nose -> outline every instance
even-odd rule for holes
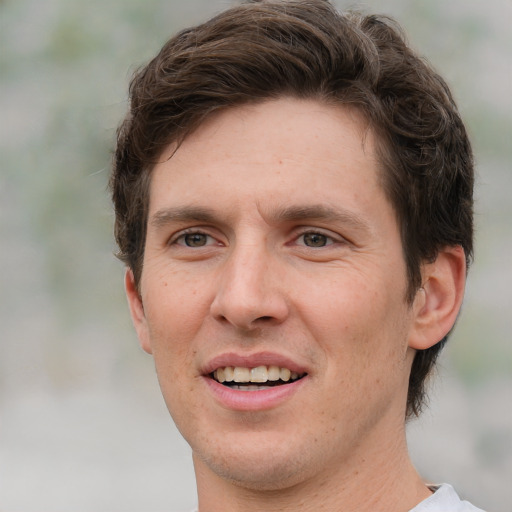
[[[245,245],[233,249],[223,265],[219,279],[215,297],[211,305],[211,313],[214,318],[221,322],[227,323],[240,330],[249,331],[266,326],[277,325],[283,322],[289,314],[289,308],[283,285],[282,274],[276,257],[272,255],[268,249],[262,247],[258,248],[253,245]]]

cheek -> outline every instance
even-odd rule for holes
[[[178,427],[191,422],[195,414],[195,406],[196,394],[194,390],[196,375],[194,371],[196,354],[194,339],[202,324],[202,317],[196,305],[191,305],[190,298],[194,296],[194,290],[188,288],[186,293],[180,293],[175,290],[170,292],[170,286],[163,282],[161,288],[165,293],[155,293],[147,310],[149,330],[152,346],[152,351],[158,380],[167,407]]]
[[[302,309],[308,320],[309,328],[324,354],[328,379],[334,380],[346,389],[364,385],[369,389],[380,385],[382,381],[396,377],[402,380],[407,350],[407,336],[410,320],[410,313],[403,299],[402,289],[393,288],[393,283],[369,285],[362,281],[356,283],[352,282],[336,283],[336,289],[328,293],[324,290],[310,296],[309,305],[304,304]]]
[[[178,343],[194,336],[209,308],[208,289],[204,284],[209,281],[199,279],[187,271],[175,271],[171,269],[163,269],[158,272],[154,272],[151,279],[146,281],[146,295],[144,299],[145,310],[152,332],[152,337],[156,340],[174,341]]]
[[[303,301],[301,306],[302,314],[308,318],[308,322],[312,329],[318,333],[319,340],[329,341],[335,345],[356,343],[359,348],[363,349],[365,344],[369,341],[370,333],[382,331],[389,318],[387,307],[389,303],[386,292],[378,289],[378,286],[367,286],[363,280],[355,280],[345,279],[325,283],[325,286],[318,286],[314,289],[308,289],[307,300]]]

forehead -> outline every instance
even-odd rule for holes
[[[170,146],[153,170],[150,187],[149,218],[150,226],[171,220],[169,212],[207,211],[210,217],[232,220],[246,214],[251,208],[266,220],[289,217],[291,212],[318,212],[321,206],[338,216],[358,218],[362,224],[372,225],[366,217],[379,216],[378,207],[390,208],[381,185],[381,167],[375,151],[375,136],[367,121],[356,109],[313,100],[281,99],[226,109],[211,116],[192,133],[177,147]],[[276,215],[276,212],[289,212],[283,216]]]
[[[187,146],[201,138],[204,152],[210,149],[207,139],[216,144],[221,141],[224,134],[228,137],[232,152],[236,151],[235,141],[241,142],[247,137],[251,138],[254,150],[268,148],[267,143],[269,138],[274,138],[278,129],[281,139],[316,139],[320,138],[326,142],[333,141],[337,144],[342,143],[344,138],[358,145],[363,152],[371,154],[374,148],[375,133],[363,112],[355,106],[312,98],[301,99],[285,95],[276,99],[266,99],[247,104],[231,106],[217,110],[206,116],[202,122],[188,133],[180,144],[171,144],[163,154],[164,158],[174,154],[182,145]],[[332,129],[336,125],[338,129]]]

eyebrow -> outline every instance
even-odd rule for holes
[[[316,204],[312,205],[299,205],[271,208],[264,215],[270,223],[306,221],[316,221],[335,222],[350,226],[355,229],[366,232],[371,232],[369,224],[360,216],[347,210],[323,204]],[[161,228],[173,222],[190,222],[219,223],[219,214],[214,210],[209,208],[187,205],[185,206],[164,208],[158,211],[152,216],[150,221],[151,225],[157,229]]]
[[[150,221],[151,225],[157,229],[163,227],[172,222],[186,222],[190,221],[199,222],[212,223],[216,221],[217,217],[212,209],[192,206],[184,206],[182,207],[172,207],[159,210],[152,216]]]
[[[288,222],[295,221],[327,221],[340,223],[361,231],[370,232],[370,226],[367,221],[355,213],[344,209],[323,204],[315,204],[304,206],[289,206],[275,209],[271,211],[269,217],[271,220]]]

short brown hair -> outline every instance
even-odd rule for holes
[[[138,283],[142,274],[151,170],[169,143],[179,143],[213,112],[234,106],[286,96],[316,99],[334,104],[351,104],[363,113],[380,141],[379,153],[384,171],[382,179],[384,189],[397,214],[408,275],[407,299],[411,301],[421,284],[421,263],[433,261],[442,247],[461,245],[469,265],[473,249],[473,160],[468,137],[448,87],[442,78],[408,47],[400,28],[391,18],[352,12],[338,13],[327,0],[273,0],[248,2],[231,8],[199,26],[184,30],[168,41],[154,59],[135,74],[130,85],[130,111],[119,128],[111,181],[111,189],[116,212],[115,232],[120,258],[131,268]],[[411,371],[406,415],[419,414],[425,398],[425,382],[447,337],[432,347],[416,354]]]

